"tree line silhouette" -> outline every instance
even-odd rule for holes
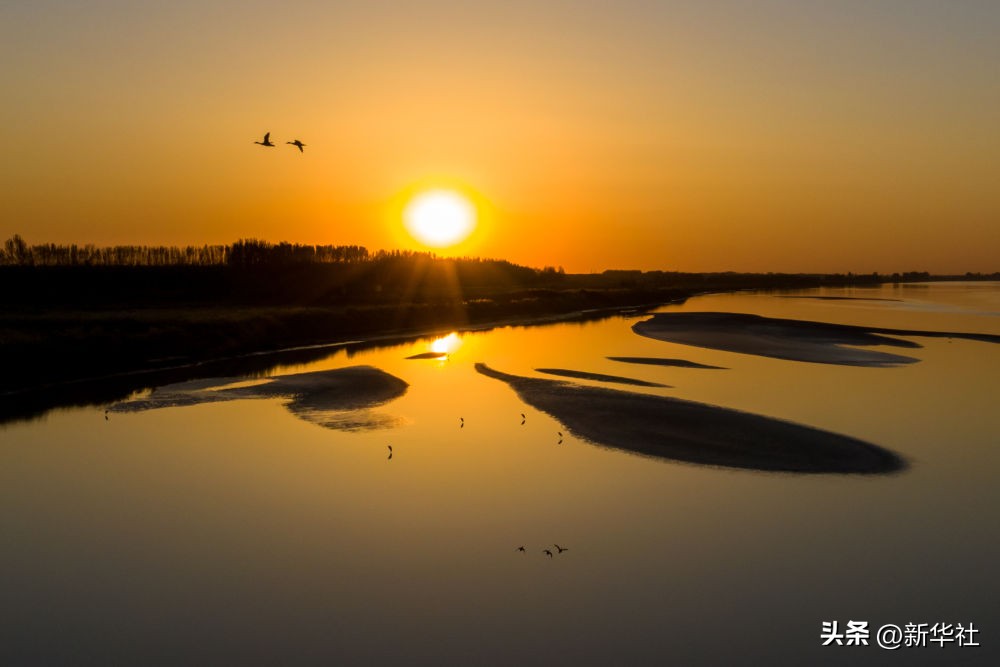
[[[16,235],[5,241],[0,251],[0,265],[17,266],[246,266],[284,265],[298,263],[344,263],[361,262],[379,258],[385,252],[370,254],[365,247],[354,245],[306,245],[283,242],[275,244],[255,239],[242,239],[229,245],[173,246],[121,245],[99,247],[93,244],[77,245],[38,244],[30,246],[20,235]]]
[[[473,258],[439,258],[432,253],[401,250],[371,252],[360,245],[308,245],[243,238],[231,244],[177,247],[129,245],[112,246],[39,244],[29,245],[17,234],[0,246],[0,292],[11,303],[42,305],[120,306],[131,303],[151,306],[213,304],[336,305],[350,303],[383,303],[402,299],[410,302],[475,298],[516,289],[555,285],[566,274],[552,266],[539,270],[502,260]]]

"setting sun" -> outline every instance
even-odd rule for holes
[[[411,235],[425,245],[439,248],[454,245],[465,239],[474,229],[476,221],[475,209],[465,197],[451,190],[433,190],[417,195],[406,207],[403,213],[405,226]]]

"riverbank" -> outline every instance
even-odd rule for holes
[[[585,316],[626,308],[640,308],[684,299],[694,293],[690,290],[580,290],[540,292],[506,299],[320,307],[240,306],[141,308],[82,310],[68,308],[7,310],[0,317],[0,360],[5,370],[0,382],[0,393],[22,392],[64,382],[131,372],[152,371],[219,359],[268,352],[289,348],[330,345],[352,341],[411,337],[438,331]]]
[[[463,298],[382,298],[334,304],[247,304],[254,293],[239,293],[218,301],[197,298],[190,289],[174,298],[144,302],[141,289],[136,294],[107,291],[80,305],[59,301],[13,304],[0,313],[0,363],[5,370],[0,379],[0,421],[34,416],[59,406],[100,404],[121,399],[136,390],[167,383],[212,376],[264,373],[278,363],[304,363],[327,356],[333,348],[361,349],[452,331],[578,319],[595,319],[621,312],[644,312],[664,303],[681,302],[697,294],[750,290],[799,289],[840,284],[836,276],[784,276],[773,274],[703,274],[632,286],[579,287],[577,275],[565,277],[574,287],[494,290],[488,295],[465,289]]]

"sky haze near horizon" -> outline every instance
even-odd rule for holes
[[[429,186],[454,186],[472,197],[484,216],[480,231],[451,252],[579,271],[627,268],[703,271],[1000,271],[1000,3],[982,1],[700,2],[353,2],[189,0],[153,4],[106,0],[87,3],[41,0],[0,6],[0,94],[5,156],[0,172],[0,238],[19,233],[30,243],[177,244],[229,243],[240,237],[423,250],[404,233],[400,212],[406,196]],[[268,130],[277,148],[254,146]],[[307,144],[303,153],[284,143],[297,138]]]

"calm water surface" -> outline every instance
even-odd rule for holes
[[[369,363],[410,383],[405,396],[373,409],[384,428],[348,431],[320,427],[291,414],[279,399],[245,400],[109,415],[97,408],[56,411],[41,420],[0,427],[0,664],[997,664],[1000,474],[1000,345],[958,339],[909,337],[920,349],[886,348],[921,360],[898,368],[867,368],[795,362],[668,343],[637,336],[629,327],[645,317],[618,317],[594,323],[505,328],[453,337],[448,361],[404,358],[430,349],[430,340],[276,369],[282,374]],[[792,474],[729,469],[647,458],[581,441],[551,417],[522,404],[509,386],[474,371],[478,360],[504,372],[542,377],[537,367],[619,375],[671,386],[617,389],[689,399],[785,419],[856,437],[893,451],[909,463],[905,471],[888,475]],[[1000,284],[969,283],[699,297],[662,311],[728,311],[879,327],[1000,333]],[[975,623],[980,648],[933,645],[890,652],[871,646],[821,646],[821,623],[866,620],[873,631],[885,623]],[[677,358],[726,368],[720,370],[625,364],[607,356]],[[570,549],[549,559],[555,543]],[[860,299],[784,298],[821,295]]]

